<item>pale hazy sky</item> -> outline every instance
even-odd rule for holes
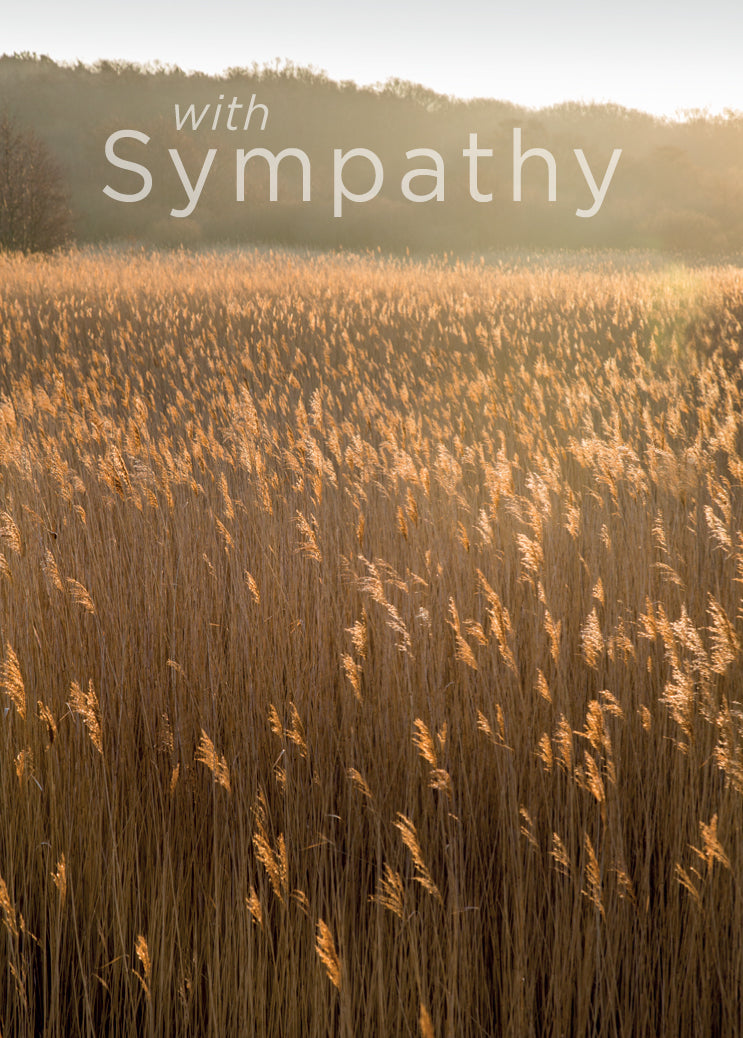
[[[322,69],[332,77],[370,84],[395,76],[462,97],[489,96],[537,107],[565,100],[610,101],[670,116],[682,108],[743,109],[743,0],[679,0],[674,4],[649,0],[566,0],[536,0],[519,6],[518,0],[447,0],[379,0],[360,3],[355,0],[155,0],[0,0],[0,52],[31,51],[65,61],[121,58],[139,62],[158,61],[209,72],[281,58]]]

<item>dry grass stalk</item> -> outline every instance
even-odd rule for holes
[[[342,975],[341,963],[331,930],[323,920],[319,918],[317,926],[316,951],[326,971],[328,978],[338,991],[341,991]]]
[[[11,901],[6,883],[3,877],[0,875],[0,908],[3,914],[3,919],[6,929],[11,937],[18,938],[19,934],[17,917],[15,908]]]
[[[397,820],[394,824],[399,831],[403,842],[410,852],[416,869],[415,880],[440,903],[443,903],[441,893],[431,877],[430,873],[425,863],[420,846],[415,826],[411,820],[402,814],[398,812]]]
[[[89,680],[88,691],[84,692],[78,682],[72,681],[70,692],[70,705],[73,711],[79,714],[85,725],[92,743],[99,754],[103,755],[103,748],[100,715],[98,700],[91,680]]]
[[[20,718],[25,720],[26,712],[26,693],[18,659],[11,645],[6,642],[5,653],[5,658],[0,666],[0,689],[6,694],[13,704]]]
[[[432,1021],[428,1010],[422,1001],[420,1004],[419,1025],[421,1038],[434,1038],[434,1031]]]
[[[143,974],[135,973],[142,985],[148,1000],[150,997],[151,975],[151,962],[148,945],[146,938],[141,934],[136,937],[135,950],[136,956],[143,970]]]
[[[231,793],[229,768],[224,755],[219,755],[215,749],[214,744],[202,728],[201,736],[195,752],[195,760],[203,764],[211,771],[215,782]]]
[[[95,615],[96,610],[92,599],[86,588],[80,583],[72,578],[68,578],[67,583],[68,591],[73,602],[78,605],[91,615]]]
[[[55,871],[51,875],[52,880],[58,891],[60,903],[63,905],[65,901],[67,892],[67,878],[66,859],[64,853],[62,853],[57,863]]]

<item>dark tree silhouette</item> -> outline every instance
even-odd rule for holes
[[[0,249],[28,252],[49,251],[66,242],[70,238],[71,220],[68,199],[61,170],[46,146],[33,132],[16,128],[6,115],[0,118]]]

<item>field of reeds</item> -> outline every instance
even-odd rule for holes
[[[265,252],[203,255],[87,252],[45,259],[0,257],[0,1034],[25,1035],[362,1036],[730,1036],[743,1033],[743,430],[743,274],[736,268],[525,266]]]

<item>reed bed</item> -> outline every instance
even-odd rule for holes
[[[743,609],[742,276],[740,270],[545,263],[526,266],[262,251],[216,254],[82,251],[45,259],[0,257],[0,1034],[7,1036],[194,1035],[677,1036],[743,1034]]]

